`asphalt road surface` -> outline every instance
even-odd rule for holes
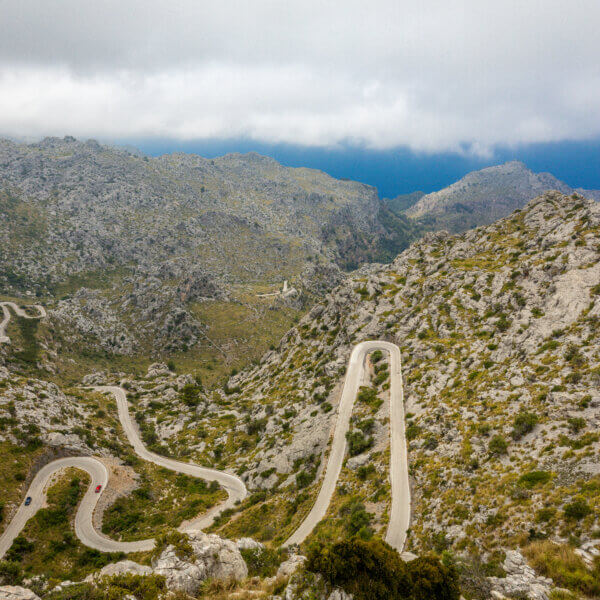
[[[392,500],[391,513],[385,540],[399,552],[403,550],[410,521],[410,493],[404,419],[403,391],[400,350],[395,344],[382,341],[366,341],[355,346],[350,357],[339,407],[337,420],[330,452],[322,485],[314,505],[304,521],[285,543],[286,546],[302,543],[324,517],[331,501],[341,470],[346,450],[346,436],[354,404],[359,388],[363,381],[366,359],[372,351],[381,350],[389,354],[390,364],[390,431],[391,441],[390,476]]]
[[[333,440],[322,484],[315,503],[304,521],[286,542],[286,546],[302,543],[325,515],[339,478],[346,449],[346,434],[358,390],[364,378],[367,355],[376,350],[381,350],[389,354],[390,366],[390,426],[391,446],[390,471],[392,503],[386,541],[401,553],[403,549],[410,520],[410,494],[404,420],[403,394],[400,350],[395,344],[381,341],[366,341],[357,345],[351,354],[338,411]],[[21,505],[0,539],[0,558],[2,558],[26,523],[43,505],[45,500],[45,489],[50,478],[55,472],[68,467],[77,467],[89,473],[92,482],[77,511],[75,519],[75,533],[84,545],[103,551],[135,552],[153,549],[154,539],[126,542],[113,541],[94,529],[92,516],[101,493],[95,493],[96,486],[100,484],[103,492],[108,484],[108,472],[103,463],[92,457],[67,457],[49,463],[37,473],[26,494],[33,499],[29,506]],[[242,480],[228,473],[163,457],[148,450],[141,440],[136,423],[131,419],[125,390],[117,386],[94,387],[98,391],[112,393],[116,399],[119,417],[128,440],[140,458],[171,470],[218,483],[228,492],[228,499],[201,516],[182,525],[180,531],[206,528],[222,510],[232,507],[247,496],[247,490]],[[19,315],[20,309],[9,303]],[[6,303],[1,303],[6,315]],[[39,314],[46,316],[43,307]],[[1,324],[5,328],[7,319]]]

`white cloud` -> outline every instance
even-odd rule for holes
[[[326,146],[347,142],[376,149],[402,145],[425,151],[470,149],[484,154],[497,144],[582,139],[600,135],[599,1],[591,0],[568,3],[561,0],[475,0],[402,2],[398,0],[333,2],[264,0],[207,2],[203,0],[154,1],[78,0],[0,0],[0,133],[14,136],[69,135],[109,138],[171,137],[181,139],[247,137],[261,141]]]

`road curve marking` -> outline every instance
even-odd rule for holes
[[[350,357],[340,403],[338,407],[338,415],[325,473],[318,496],[311,510],[304,520],[283,545],[287,546],[301,544],[324,517],[331,501],[341,470],[346,449],[346,437],[354,404],[363,376],[367,355],[376,350],[382,350],[390,355],[390,475],[392,502],[390,516],[385,541],[401,553],[404,547],[409,526],[411,509],[406,438],[405,433],[403,391],[401,368],[401,354],[397,345],[383,341],[365,341],[355,346]]]
[[[40,305],[32,305],[38,310],[39,314],[37,317],[31,316],[29,315],[15,303],[11,302],[0,302],[0,306],[2,309],[3,316],[0,322],[0,343],[10,343],[10,338],[6,334],[6,329],[11,317],[11,312],[7,309],[12,308],[16,315],[28,319],[38,319],[45,318],[47,315],[45,308]]]

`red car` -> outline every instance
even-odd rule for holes
[[[97,485],[95,489],[95,493],[100,493],[101,489],[102,489],[102,485],[100,484],[98,485]]]

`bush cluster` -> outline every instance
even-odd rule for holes
[[[424,556],[406,564],[394,549],[379,539],[367,541],[354,538],[331,545],[313,546],[309,551],[306,566],[308,571],[321,574],[332,587],[340,587],[353,596],[354,600],[459,600],[458,576],[453,566],[445,566],[434,556]]]

